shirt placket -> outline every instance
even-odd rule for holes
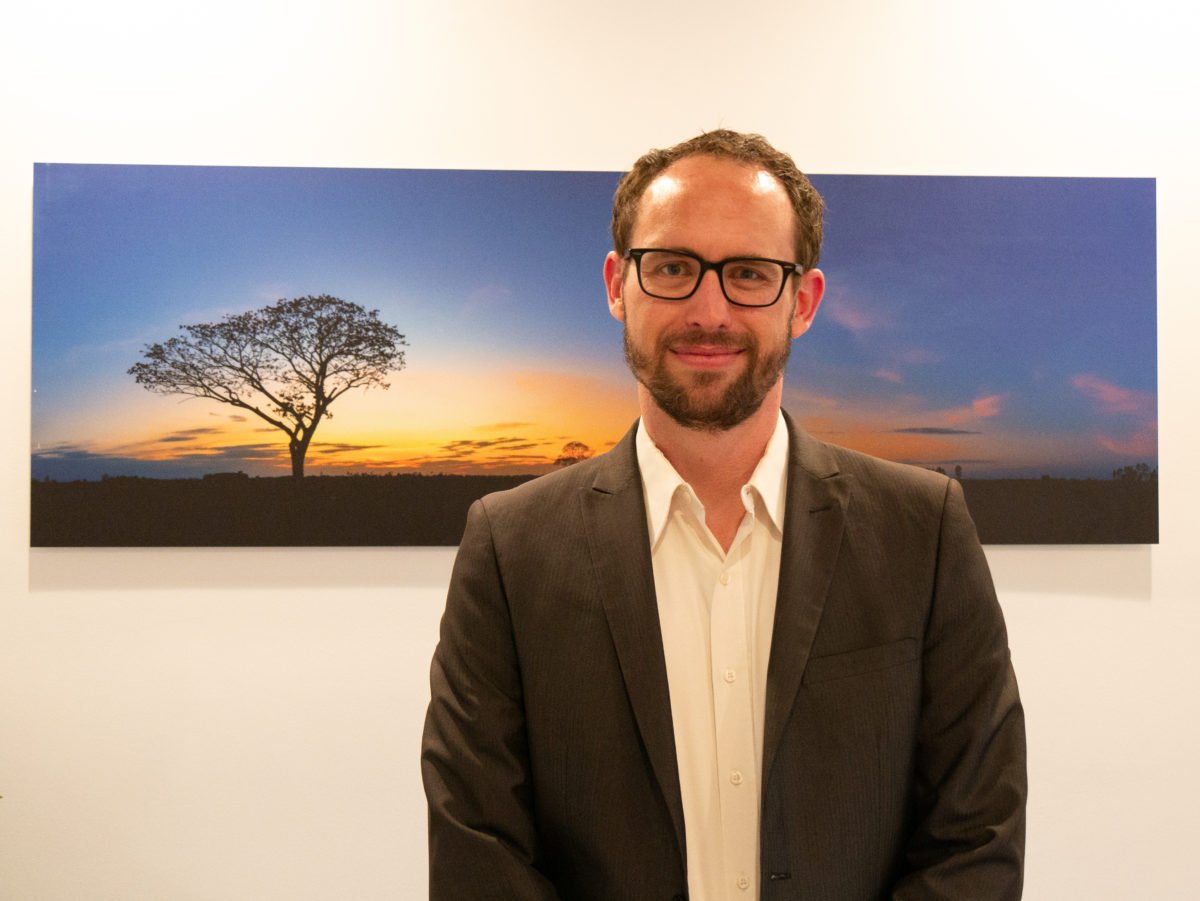
[[[733,543],[718,569],[710,609],[710,658],[712,665],[712,693],[717,743],[716,756],[726,888],[721,897],[753,899],[757,897],[757,863],[756,859],[758,802],[757,769],[754,746],[753,701],[747,624],[750,620],[744,562],[753,525],[753,511],[748,510]]]

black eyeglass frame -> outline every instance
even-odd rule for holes
[[[712,262],[694,253],[666,248],[629,248],[621,258],[634,261],[640,289],[648,296],[663,300],[686,300],[693,296],[699,288],[705,274],[710,270],[716,271],[719,284],[728,303],[744,308],[761,309],[770,307],[778,302],[784,291],[789,276],[802,274],[804,270],[799,263],[769,258],[746,256],[735,256]],[[724,268],[726,264],[739,261],[772,263],[780,266],[785,271],[778,292],[774,299],[765,304],[747,304],[732,299],[726,289],[724,282]],[[641,262],[643,256],[650,252],[667,253],[692,259],[700,264],[700,270],[692,290],[683,296],[664,296],[647,290],[642,281]]]

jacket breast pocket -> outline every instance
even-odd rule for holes
[[[808,661],[802,681],[806,685],[824,683],[885,670],[915,661],[918,655],[918,644],[916,638],[906,638],[882,645],[843,653],[812,658]]]

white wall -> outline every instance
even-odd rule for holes
[[[266,2],[218,0],[203,4],[61,1],[0,20],[0,366],[17,402],[0,442],[6,472],[0,487],[0,897],[14,901],[419,898],[425,894],[424,811],[416,759],[428,666],[452,550],[30,551],[27,546],[31,165],[32,161],[623,169],[643,150],[719,125],[764,132],[812,172],[1156,176],[1159,193],[1162,544],[1154,548],[990,548],[1029,715],[1031,789],[1027,899],[1195,898],[1200,739],[1194,647],[1200,635],[1195,509],[1200,506],[1196,254],[1200,247],[1198,20],[1169,2],[810,2],[607,4],[466,0],[421,4],[382,0]]]

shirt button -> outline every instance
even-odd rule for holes
[[[733,785],[740,785],[743,780],[743,776],[741,772],[737,770],[733,770],[730,776],[730,780]]]
[[[723,674],[723,678],[727,683],[731,683],[735,682],[737,675],[735,670],[730,668],[725,670]]]
[[[749,879],[743,875],[738,877],[737,882],[737,887],[743,891],[748,889],[750,884]]]
[[[720,584],[724,586],[729,584],[730,579],[729,572],[722,572],[719,578]]]

